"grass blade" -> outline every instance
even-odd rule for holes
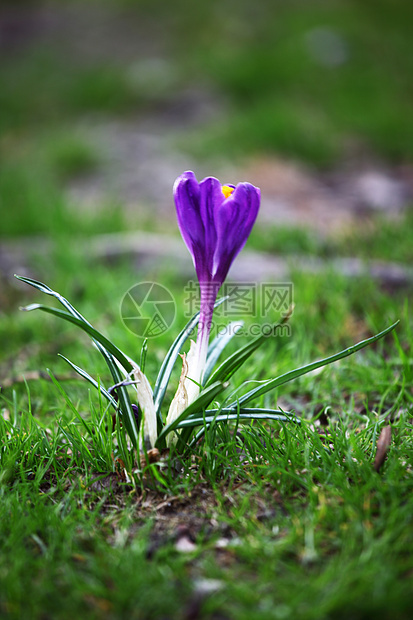
[[[78,366],[61,354],[58,354],[61,358],[69,364],[81,377],[85,379],[95,387],[115,408],[117,411],[118,406],[116,401],[110,393],[92,377],[83,369]]]
[[[67,405],[74,415],[78,419],[85,429],[89,436],[93,437],[93,432],[92,428],[84,418],[80,414],[75,407],[72,402],[68,395],[54,376],[52,372],[48,368],[48,373],[52,381],[59,391],[64,398]]]

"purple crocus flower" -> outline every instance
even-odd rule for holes
[[[230,185],[222,185],[215,177],[208,177],[198,182],[193,172],[189,171],[179,176],[174,185],[174,196],[179,227],[184,240],[192,256],[200,284],[206,282],[216,284],[219,288],[223,282],[234,259],[244,246],[256,219],[260,203],[260,190],[249,183],[240,183],[236,186]]]
[[[189,376],[198,384],[201,380],[206,358],[214,304],[219,290],[226,277],[232,263],[245,244],[256,219],[260,203],[260,190],[251,184],[244,182],[237,185],[222,185],[215,177],[208,177],[198,182],[193,172],[187,171],[176,180],[174,187],[174,196],[179,227],[184,240],[192,256],[200,285],[201,304],[197,343],[195,350],[191,350],[188,356]],[[187,382],[188,396],[188,405],[200,391],[193,382]],[[193,391],[192,398],[188,391]]]

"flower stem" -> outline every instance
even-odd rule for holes
[[[206,283],[200,282],[201,300],[201,306],[197,337],[193,359],[189,360],[189,369],[188,376],[192,381],[187,381],[188,399],[188,405],[199,395],[199,384],[201,384],[207,356],[209,340],[215,303],[219,288],[219,284],[208,282]]]

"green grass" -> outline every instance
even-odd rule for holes
[[[316,276],[293,275],[296,310],[291,320],[292,337],[269,341],[240,372],[236,385],[252,377],[261,380],[336,351],[401,318],[396,335],[312,376],[305,376],[259,399],[258,406],[280,405],[303,416],[302,427],[274,423],[239,426],[237,435],[224,427],[212,428],[190,458],[175,469],[167,459],[149,467],[136,488],[118,478],[111,415],[84,381],[59,379],[70,370],[56,355],[59,351],[108,384],[109,377],[94,348],[73,328],[41,313],[17,314],[16,305],[41,300],[30,288],[20,288],[15,306],[1,317],[2,377],[12,377],[30,370],[51,368],[59,384],[40,379],[15,384],[2,391],[1,504],[0,606],[5,617],[65,618],[79,612],[85,617],[185,617],[195,605],[201,618],[218,613],[225,617],[364,618],[374,613],[383,618],[409,618],[412,561],[411,390],[412,323],[403,291],[390,298],[367,280],[349,280],[332,273]],[[134,272],[127,263],[111,266],[87,265],[68,250],[56,257],[51,284],[72,300],[88,319],[136,359],[142,342],[123,328],[118,313],[120,298],[131,283],[149,276]],[[388,414],[395,415],[390,451],[380,473],[373,471],[377,440]],[[171,331],[149,343],[146,372],[152,382],[172,336]],[[183,283],[174,273],[151,273],[175,294],[179,310],[174,332],[184,324]],[[178,551],[175,544],[182,525],[186,525],[196,547],[186,554]],[[197,593],[205,579],[219,590],[204,599]],[[114,489],[96,486],[96,477],[118,484]],[[235,338],[231,350],[237,350],[246,340]]]
[[[222,457],[223,445],[235,462],[239,461],[233,438],[216,435],[200,461],[204,479],[216,478],[216,469],[227,474],[222,482],[213,481],[214,499],[207,495],[205,483],[196,478],[180,485],[173,481],[173,491],[181,493],[181,518],[169,509],[169,519],[186,523],[195,536],[196,548],[190,554],[179,554],[175,548],[173,533],[163,524],[163,538],[159,539],[159,513],[155,510],[163,498],[146,493],[146,511],[138,495],[120,491],[116,496],[87,490],[88,476],[70,474],[35,480],[30,466],[22,466],[10,489],[3,485],[1,506],[2,574],[1,604],[8,617],[42,617],[45,613],[62,619],[79,612],[90,618],[130,614],[132,618],[163,617],[166,613],[178,618],[193,604],[195,584],[200,579],[219,579],[221,591],[204,601],[202,618],[217,610],[227,617],[288,617],[311,618],[348,617],[363,618],[377,612],[381,618],[408,618],[411,563],[411,424],[403,417],[395,426],[396,438],[382,476],[372,472],[371,464],[374,442],[381,424],[374,420],[357,434],[344,422],[329,424],[323,437],[309,427],[279,430],[270,438],[265,427],[246,432],[244,447],[248,455],[242,465],[228,466],[228,457]],[[268,440],[267,448],[262,448],[262,439]],[[53,578],[53,593],[47,586]],[[208,499],[202,500],[202,488]]]
[[[124,517],[114,521],[101,514],[102,506],[98,498],[86,497],[84,490],[70,489],[64,495],[53,487],[33,494],[31,483],[2,494],[2,513],[1,540],[4,553],[1,560],[2,592],[0,598],[3,616],[12,618],[53,616],[67,618],[77,613],[90,617],[107,617],[111,614],[118,616],[125,614],[135,618],[145,618],[149,612],[157,618],[180,605],[177,583],[181,582],[181,596],[185,591],[185,567],[179,557],[170,568],[162,568],[162,563],[148,565],[145,546],[136,538],[132,544],[123,544],[121,534],[114,546],[104,538],[115,529],[120,535],[128,526],[131,520]],[[162,585],[163,597],[157,598],[152,596],[153,591]],[[164,588],[164,582],[167,575],[169,583]],[[143,532],[149,528],[144,524]],[[20,572],[24,567],[24,577]]]

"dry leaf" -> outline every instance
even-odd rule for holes
[[[384,462],[386,455],[391,443],[391,426],[389,425],[382,428],[380,435],[377,442],[377,447],[376,454],[373,466],[375,471],[379,471],[381,467]]]

